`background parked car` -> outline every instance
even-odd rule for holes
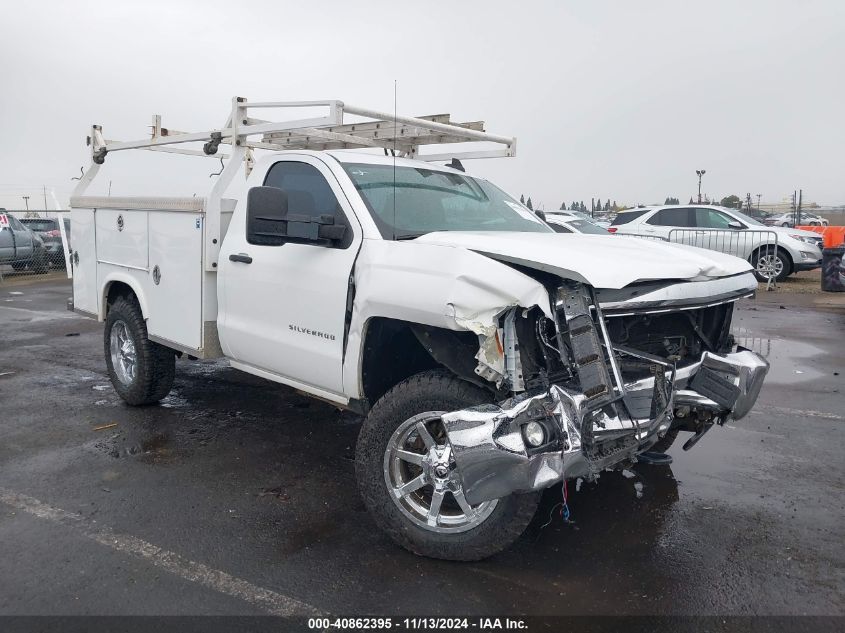
[[[768,226],[789,227],[794,227],[795,216],[792,212],[788,212],[777,215],[770,215],[763,220],[763,223]],[[801,224],[811,226],[828,226],[830,221],[817,215],[801,211]]]
[[[601,227],[606,228],[610,226],[610,222],[605,219],[605,216],[596,216],[594,217],[586,213],[578,211],[564,212],[561,211],[560,213],[568,213],[590,222]]]
[[[735,210],[708,205],[681,206],[680,205],[643,207],[620,213],[613,221],[610,232],[656,238],[719,251],[746,259],[753,265],[758,279],[765,280],[774,275],[779,282],[795,272],[815,269],[821,267],[821,254],[822,238],[813,232],[765,225]],[[777,246],[776,250],[770,232],[777,234]]]
[[[64,267],[65,263],[64,252],[59,224],[59,220],[55,218],[19,218],[20,222],[29,229],[38,235],[42,240],[50,262],[52,264]],[[65,228],[65,232],[69,241],[70,233],[70,219],[64,219]]]
[[[603,227],[578,213],[561,212],[545,213],[545,221],[554,230],[559,233],[573,233],[596,234],[610,235],[610,233]]]
[[[28,268],[38,273],[45,273],[49,268],[49,259],[41,238],[22,224],[18,219],[11,215],[6,213],[4,209],[0,209],[0,264],[10,264],[17,272]]]

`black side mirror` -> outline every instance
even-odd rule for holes
[[[288,199],[285,191],[278,188],[261,186],[250,188],[247,197],[247,242],[251,244],[264,245],[281,245],[286,241],[287,233]]]
[[[263,186],[249,189],[247,200],[247,242],[252,244],[277,246],[287,242],[304,243],[333,243],[340,242],[345,238],[347,228],[344,224],[335,224],[335,216],[328,214],[319,216],[292,214],[288,212],[288,197],[286,192],[280,188]]]
[[[318,238],[334,242],[339,242],[343,240],[346,235],[347,227],[341,224],[335,224],[335,216],[328,215],[324,215],[319,218],[320,222],[318,232]]]

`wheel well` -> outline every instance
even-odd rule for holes
[[[134,298],[137,302],[137,297],[133,289],[126,283],[118,281],[112,281],[108,286],[106,292],[106,302],[104,316],[107,314],[115,300],[119,297]]]
[[[361,378],[363,393],[369,407],[395,385],[413,375],[430,369],[445,368],[461,378],[489,388],[473,371],[477,363],[474,358],[478,348],[477,336],[470,332],[458,332],[391,319],[378,317],[369,320],[366,327],[361,364]]]

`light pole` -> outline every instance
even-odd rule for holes
[[[702,177],[706,172],[706,171],[702,169],[703,170],[696,170],[696,174],[698,175],[698,203],[701,204],[701,185]]]
[[[759,194],[756,194],[758,204],[757,205],[758,215],[760,211],[760,206],[761,194],[757,193]]]
[[[30,197],[31,196],[22,196],[23,200],[24,199],[26,207],[26,211],[28,212],[29,210],[28,205],[28,201]]]

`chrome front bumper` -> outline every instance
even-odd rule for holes
[[[721,420],[743,418],[755,404],[769,367],[768,362],[753,352],[743,350],[722,356],[705,352],[699,362],[676,373],[655,413],[647,418],[633,417],[622,399],[597,411],[586,410],[584,396],[557,385],[540,394],[519,396],[496,405],[485,405],[447,413],[442,416],[468,503],[474,504],[516,493],[544,489],[564,479],[592,476],[604,469],[635,458],[637,454],[649,448],[671,426],[675,409],[703,411]],[[540,423],[546,430],[549,444],[531,449],[524,440],[523,427],[533,421]],[[655,377],[625,385],[627,395],[634,396],[641,393],[656,394]]]

